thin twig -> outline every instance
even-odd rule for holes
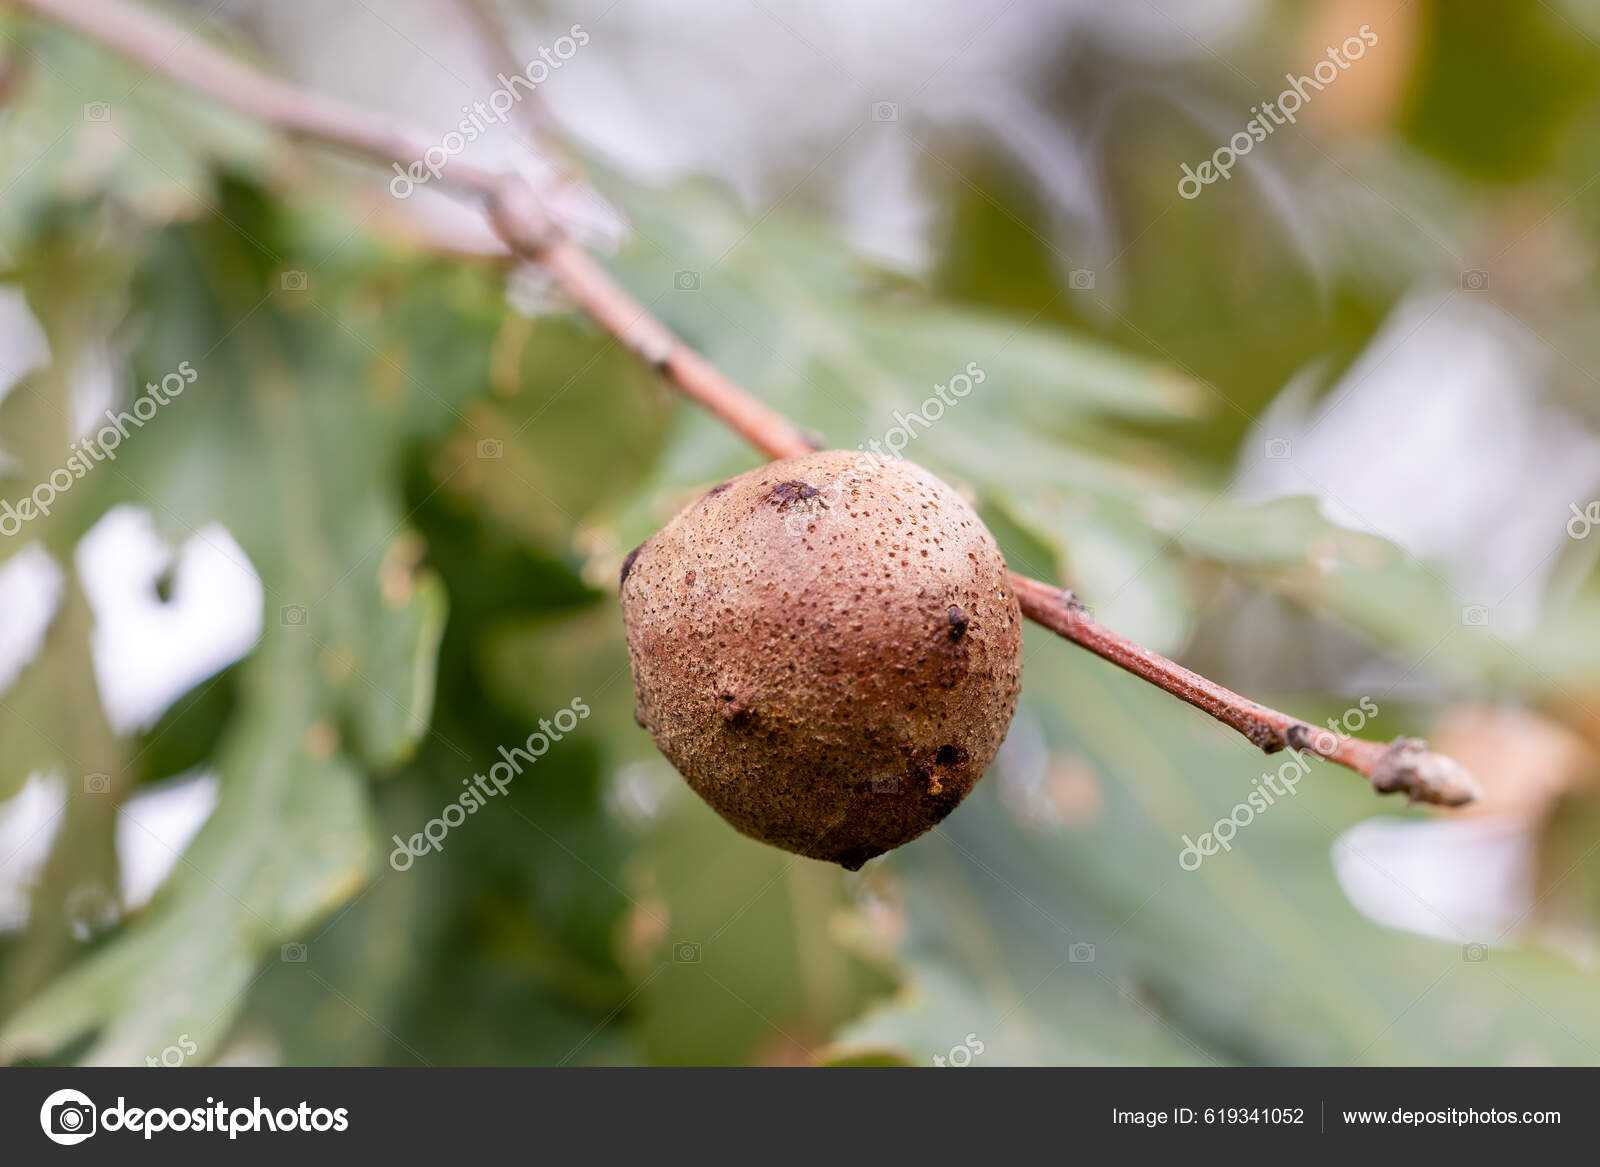
[[[445,6],[450,12],[462,15],[486,67],[503,73],[523,71],[527,66],[517,60],[514,45],[514,30],[500,6],[500,0],[445,0]],[[517,104],[516,111],[528,138],[537,148],[541,160],[553,169],[561,183],[577,182],[583,178],[582,168],[555,133],[546,107],[534,96]]]
[[[801,428],[760,402],[672,334],[561,229],[543,207],[536,192],[520,176],[488,170],[458,158],[450,160],[447,181],[482,198],[490,225],[517,257],[544,265],[564,292],[596,322],[679,389],[771,459],[810,453],[818,446]],[[124,0],[1,0],[51,18],[166,77],[203,92],[283,131],[405,168],[436,144],[428,134],[373,112],[264,76],[163,18]],[[1478,797],[1477,784],[1461,766],[1409,737],[1384,745],[1317,728],[1246,698],[1120,636],[1094,621],[1071,593],[1015,573],[1011,578],[1026,617],[1206,712],[1270,753],[1286,748],[1313,753],[1362,773],[1380,793],[1403,792],[1416,801],[1456,807]]]
[[[1315,754],[1366,775],[1380,793],[1403,791],[1413,800],[1448,806],[1460,806],[1479,797],[1478,785],[1469,773],[1450,758],[1429,752],[1417,738],[1401,738],[1387,745],[1344,735],[1325,727],[1316,727],[1240,695],[1112,631],[1095,621],[1071,592],[1013,573],[1012,580],[1024,615],[1125,670],[1161,688],[1238,731],[1269,755],[1286,748]]]

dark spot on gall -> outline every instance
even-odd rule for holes
[[[732,481],[725,481],[709,489],[706,497],[714,497],[729,489]]]
[[[787,510],[797,502],[804,502],[820,498],[821,492],[811,485],[802,481],[791,480],[780,483],[771,489],[766,496],[768,500],[773,502],[780,510]],[[826,508],[827,504],[824,499],[818,504]]]
[[[755,716],[744,700],[731,693],[722,693],[720,697],[720,712],[726,724],[733,729],[743,730],[751,728],[755,720]]]
[[[960,641],[967,632],[969,625],[969,618],[965,610],[959,606],[951,605],[948,610],[947,615],[950,639],[954,641]]]
[[[648,542],[648,540],[629,552],[621,566],[619,580],[619,588],[625,583],[638,556]]]
[[[964,764],[968,759],[968,750],[950,744],[946,744],[938,750],[935,759],[936,763],[941,766],[950,766]]]

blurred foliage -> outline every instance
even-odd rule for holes
[[[188,1034],[206,1061],[262,1057],[294,1063],[926,1063],[979,1034],[986,1063],[1593,1061],[1600,1016],[1592,972],[1540,946],[1496,953],[1489,974],[1446,944],[1378,928],[1347,903],[1328,864],[1331,841],[1377,808],[1359,781],[1322,769],[1240,849],[1188,875],[1175,862],[1180,845],[1245,797],[1262,761],[1225,729],[1035,629],[1026,642],[1026,690],[1007,761],[941,829],[854,877],[740,838],[688,793],[637,727],[612,584],[620,558],[698,491],[755,463],[752,453],[578,318],[509,308],[502,270],[427,254],[385,230],[342,180],[290,163],[286,144],[68,37],[3,14],[0,257],[48,336],[52,360],[0,401],[0,497],[17,499],[68,456],[76,386],[105,361],[136,386],[192,362],[198,383],[0,554],[37,539],[70,581],[42,653],[0,701],[0,799],[37,773],[65,775],[69,801],[26,928],[0,939],[0,1058],[137,1063]],[[1600,688],[1600,611],[1591,585],[1572,591],[1523,642],[1462,633],[1459,600],[1438,569],[1327,521],[1308,499],[1245,506],[1226,494],[1226,475],[1244,431],[1290,376],[1321,356],[1329,385],[1411,283],[1440,269],[1403,223],[1305,196],[1329,258],[1320,266],[1242,178],[1172,215],[1174,160],[1209,152],[1205,130],[1134,100],[1100,161],[1112,202],[1142,234],[1117,259],[1118,298],[1081,296],[1020,178],[976,143],[951,144],[960,167],[990,176],[949,190],[947,238],[929,287],[871,269],[803,215],[747,213],[704,183],[653,191],[597,170],[634,232],[610,266],[634,293],[731,376],[838,447],[866,446],[971,364],[984,382],[906,452],[974,492],[1015,569],[1073,583],[1107,623],[1172,652],[1217,612],[1219,580],[1281,594],[1370,654],[1426,664],[1455,690],[1542,699]],[[1347,164],[1379,189],[1406,188],[1422,170],[1466,223],[1492,217],[1499,183],[1540,182],[1592,242],[1600,223],[1581,160],[1599,130],[1593,42],[1571,37],[1547,6],[1439,2],[1423,10],[1402,98]],[[88,610],[72,556],[83,534],[117,504],[139,505],[174,543],[221,523],[247,555],[265,590],[261,641],[244,660],[197,685],[148,730],[119,736],[99,713]],[[115,805],[197,767],[219,776],[219,803],[150,903],[85,940],[66,905],[85,879],[115,881]],[[500,797],[401,872],[385,857],[537,724],[577,698],[593,713]],[[1569,927],[1595,928],[1592,864],[1560,900]],[[1282,20],[1251,69],[1270,78],[1296,25]],[[1584,856],[1589,809],[1549,834]],[[1345,694],[1297,694],[1297,710],[1337,715]],[[1237,78],[1209,78],[1216,100],[1248,106]],[[1422,714],[1385,703],[1385,731],[1415,728]],[[87,773],[111,775],[113,800],[78,795]],[[1063,115],[1094,97],[1091,85],[1059,94]],[[1594,307],[1586,285],[1566,320]]]

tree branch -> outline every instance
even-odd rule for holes
[[[680,390],[771,459],[814,451],[818,446],[801,428],[760,402],[673,335],[560,228],[526,180],[454,158],[449,164],[448,182],[481,198],[490,224],[516,257],[543,265],[563,291],[595,321]],[[368,110],[265,76],[161,17],[125,0],[3,0],[65,25],[164,76],[209,95],[280,130],[387,163],[409,166],[436,144],[429,134]],[[1409,737],[1384,745],[1319,729],[1243,697],[1101,626],[1068,591],[1013,573],[1012,580],[1025,616],[1198,708],[1236,730],[1269,754],[1285,748],[1310,752],[1362,773],[1380,793],[1403,792],[1413,800],[1448,806],[1462,805],[1478,796],[1477,784],[1462,767]]]
[[[1468,771],[1446,756],[1431,753],[1419,739],[1404,737],[1386,745],[1344,735],[1324,727],[1316,727],[1244,697],[1096,623],[1072,593],[1015,573],[1011,575],[1024,615],[1121,668],[1161,688],[1238,731],[1269,755],[1286,748],[1315,754],[1366,775],[1380,793],[1405,792],[1412,800],[1447,806],[1462,806],[1480,796],[1478,786]]]

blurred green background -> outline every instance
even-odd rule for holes
[[[542,147],[523,123],[494,129],[508,165],[555,164],[575,228],[638,298],[756,395],[844,449],[874,441],[972,362],[986,379],[904,452],[973,492],[1014,570],[1073,585],[1103,621],[1235,687],[1319,723],[1368,698],[1381,709],[1365,736],[1426,732],[1477,772],[1489,795],[1472,815],[1443,817],[1375,798],[1360,778],[1325,765],[1193,873],[1177,857],[1275,768],[1229,730],[1036,628],[1027,632],[1022,708],[992,773],[941,828],[853,875],[739,837],[693,797],[636,725],[614,580],[622,556],[697,493],[758,459],[564,305],[534,273],[472,251],[437,184],[402,203],[383,171],[282,140],[66,34],[0,6],[0,499],[22,500],[116,411],[187,361],[198,377],[0,549],[0,1060],[17,1062],[375,1064],[1568,1064],[1600,1061],[1600,810],[1595,801],[1600,603],[1584,509],[1600,494],[1594,256],[1600,240],[1600,6],[1572,1],[1154,5],[821,5],[809,12],[507,4],[217,5],[165,10],[266,68],[445,129],[498,85],[483,21],[502,22],[518,64],[581,20],[591,39],[546,85]],[[1302,112],[1191,201],[1176,186],[1285,85],[1366,24],[1379,42]],[[389,856],[512,746],[576,698],[593,713],[488,805],[401,871]]]

